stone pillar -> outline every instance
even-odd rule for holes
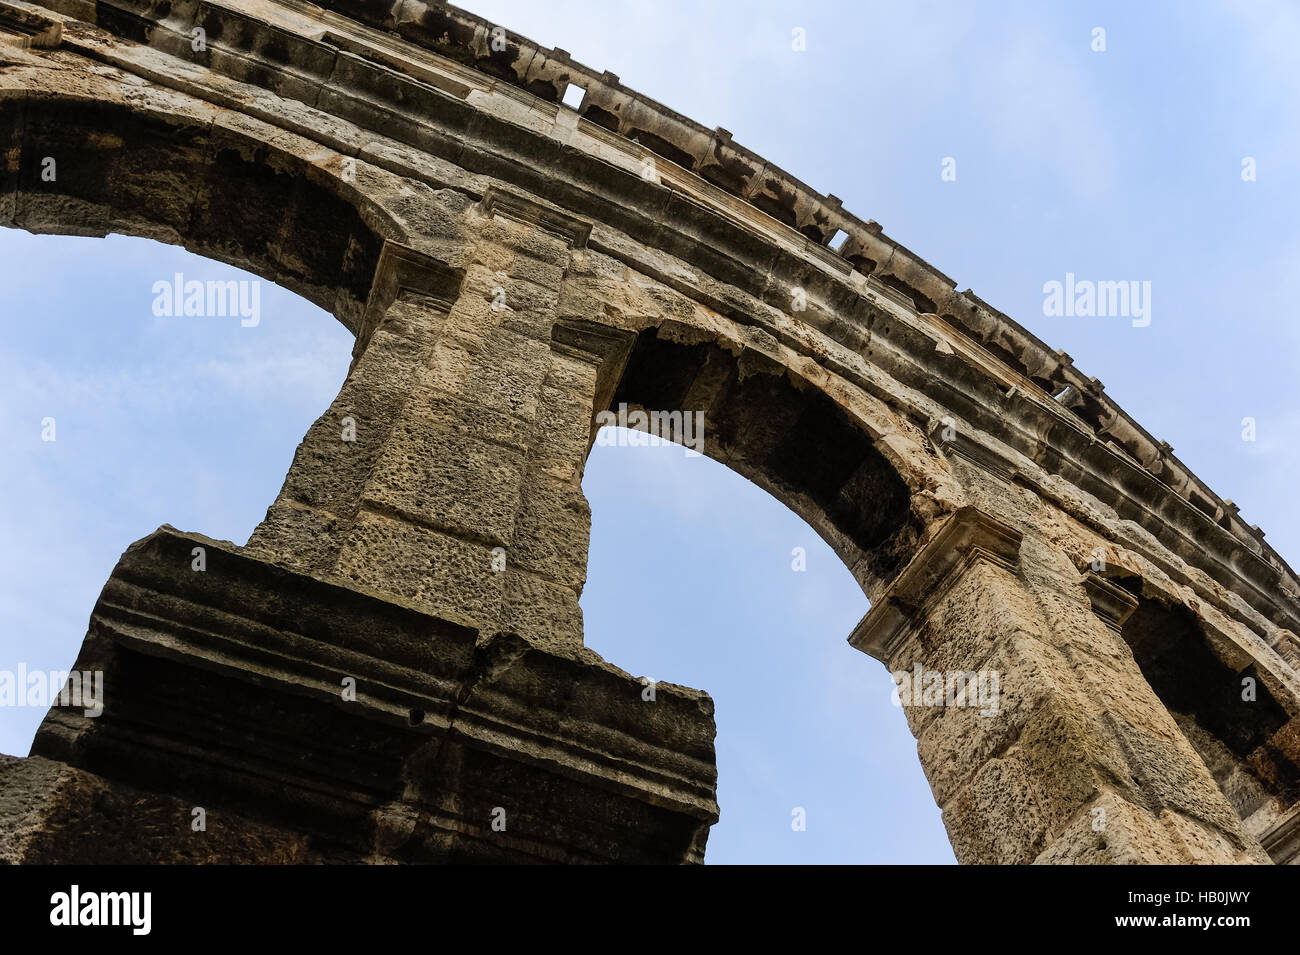
[[[449,312],[460,295],[465,273],[391,241],[382,251],[364,321],[353,350],[354,358],[341,391],[327,411],[313,424],[297,451],[279,496],[248,541],[248,550],[306,573],[325,574],[336,568],[345,536],[359,519],[364,491],[381,454],[406,411],[420,369],[428,361]]]
[[[581,323],[556,323],[555,309],[571,255],[581,255],[589,227],[580,221],[505,192],[493,191],[471,215],[472,248],[463,271],[393,243],[385,248],[347,383],[299,448],[281,494],[249,541],[249,549],[308,573],[336,576],[488,632],[505,629],[553,646],[582,646],[582,623],[578,602],[585,578],[591,512],[580,487],[598,384],[606,356],[621,354],[621,336]]]
[[[584,580],[591,514],[580,485],[597,401],[608,402],[632,338],[579,318],[556,319],[556,305],[571,255],[581,254],[588,228],[577,220],[503,192],[490,192],[465,224],[472,239],[452,264],[392,242],[383,251],[347,381],[298,449],[281,493],[244,549],[165,527],[126,551],[100,597],[75,669],[103,674],[103,711],[51,708],[26,760],[0,760],[0,862],[701,862],[709,826],[716,821],[713,703],[704,693],[663,683],[648,701],[641,682],[584,649],[578,600]]]
[[[952,515],[873,606],[849,639],[851,644],[885,663],[902,687],[904,711],[960,863],[1105,863],[1268,862],[1267,854],[1243,831],[1235,813],[1144,678],[1114,627],[1123,602],[1108,590],[1101,605],[1110,620],[1093,613],[1088,593],[1078,575],[1069,591],[1044,568],[1052,564],[1035,540],[1033,556],[1022,556],[1022,535],[1016,529],[970,506]],[[974,674],[964,697],[948,689],[961,690],[953,673]]]
[[[548,372],[542,386],[505,570],[503,616],[508,629],[546,645],[582,645],[582,618],[578,602],[586,577],[591,511],[580,484],[593,435],[593,410],[607,405],[635,337],[631,334],[572,318],[553,325]]]

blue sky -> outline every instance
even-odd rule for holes
[[[744,3],[480,0],[471,10],[583,61],[708,126],[726,126],[737,140],[853,210],[1060,349],[1224,496],[1234,499],[1285,558],[1300,559],[1300,521],[1292,505],[1300,402],[1296,396],[1300,186],[1300,8],[1284,3]],[[1,475],[9,504],[0,518],[0,668],[65,668],[74,660],[91,606],[122,549],[163,522],[243,543],[277,492],[298,440],[335,394],[348,365],[350,338],[337,322],[292,294],[263,282],[260,325],[242,329],[237,319],[164,319],[151,314],[152,284],[179,271],[200,280],[238,273],[146,240],[37,237],[0,229],[5,345],[0,350]],[[717,702],[720,823],[710,836],[710,862],[952,862],[952,854],[884,668],[844,643],[868,604],[830,550],[789,510],[720,465],[673,448],[596,447],[583,482],[594,512],[589,581],[583,598],[588,645],[631,672],[708,689]],[[1081,278],[1152,282],[1152,324],[1136,329],[1124,318],[1044,317],[1043,283]],[[41,711],[0,707],[0,752],[26,753]],[[41,442],[41,419],[56,417],[57,442]],[[807,572],[791,571],[792,548],[808,549]],[[807,831],[791,831],[792,808],[807,809]],[[943,158],[956,159],[957,181],[940,180]],[[1242,441],[1242,418],[1256,419],[1258,440]],[[1242,158],[1255,158],[1257,181],[1241,180]],[[1096,26],[1106,29],[1106,52],[1089,49]],[[791,50],[793,28],[805,30],[807,50]]]

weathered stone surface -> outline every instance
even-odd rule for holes
[[[1300,581],[1254,529],[1058,352],[857,217],[746,149],[554,51],[512,34],[494,51],[488,23],[447,5],[366,0],[217,0],[201,7],[208,48],[192,48],[190,10],[136,0],[0,0],[0,224],[42,232],[151,235],[282,283],[329,310],[358,336],[347,382],[301,443],[280,494],[244,549],[165,529],[128,549],[95,609],[78,666],[103,670],[109,684],[102,718],[52,708],[29,759],[0,759],[0,858],[12,861],[700,861],[715,806],[711,701],[699,692],[660,683],[654,691],[584,649],[581,607],[591,515],[580,481],[601,412],[614,408],[704,416],[703,451],[779,497],[831,544],[874,604],[850,640],[897,672],[973,675],[995,704],[963,694],[900,701],[959,859],[972,862],[1166,863],[1300,861]],[[579,111],[559,104],[570,83],[587,90]],[[206,834],[190,829],[192,809],[210,812]],[[39,174],[45,156],[60,161],[56,181]],[[192,548],[205,549],[206,570],[190,570]]]
[[[653,702],[642,700],[643,684],[591,655],[559,656],[509,632],[486,636],[395,600],[270,565],[233,546],[164,528],[128,549],[95,608],[89,636],[76,666],[105,672],[104,713],[97,718],[56,706],[40,727],[31,758],[0,763],[0,815],[6,830],[0,856],[11,861],[559,861],[698,862],[709,823],[714,822],[712,702],[698,692],[660,683]],[[200,834],[190,829],[193,809],[203,808],[210,828]],[[190,569],[195,546],[206,549],[207,571]]]

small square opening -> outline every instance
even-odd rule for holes
[[[578,111],[586,94],[586,89],[571,82],[566,89],[562,99],[563,104]]]

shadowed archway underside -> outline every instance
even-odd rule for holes
[[[9,224],[36,233],[106,235],[111,232],[157,239],[273,280],[338,316],[354,331],[357,314],[368,295],[382,242],[394,234],[392,221],[333,176],[322,175],[301,159],[237,129],[214,126],[210,117],[144,112],[123,104],[90,100],[8,96],[0,101],[0,132],[9,152],[36,160],[18,165],[6,190],[14,213]]]
[[[701,412],[708,431],[703,451],[768,491],[809,522],[837,551],[863,583],[889,579],[914,549],[919,532],[910,510],[910,490],[868,435],[822,391],[799,389],[779,372],[745,367],[729,352],[715,344],[681,345],[644,331],[637,337],[611,404],[648,409],[678,409]]]

